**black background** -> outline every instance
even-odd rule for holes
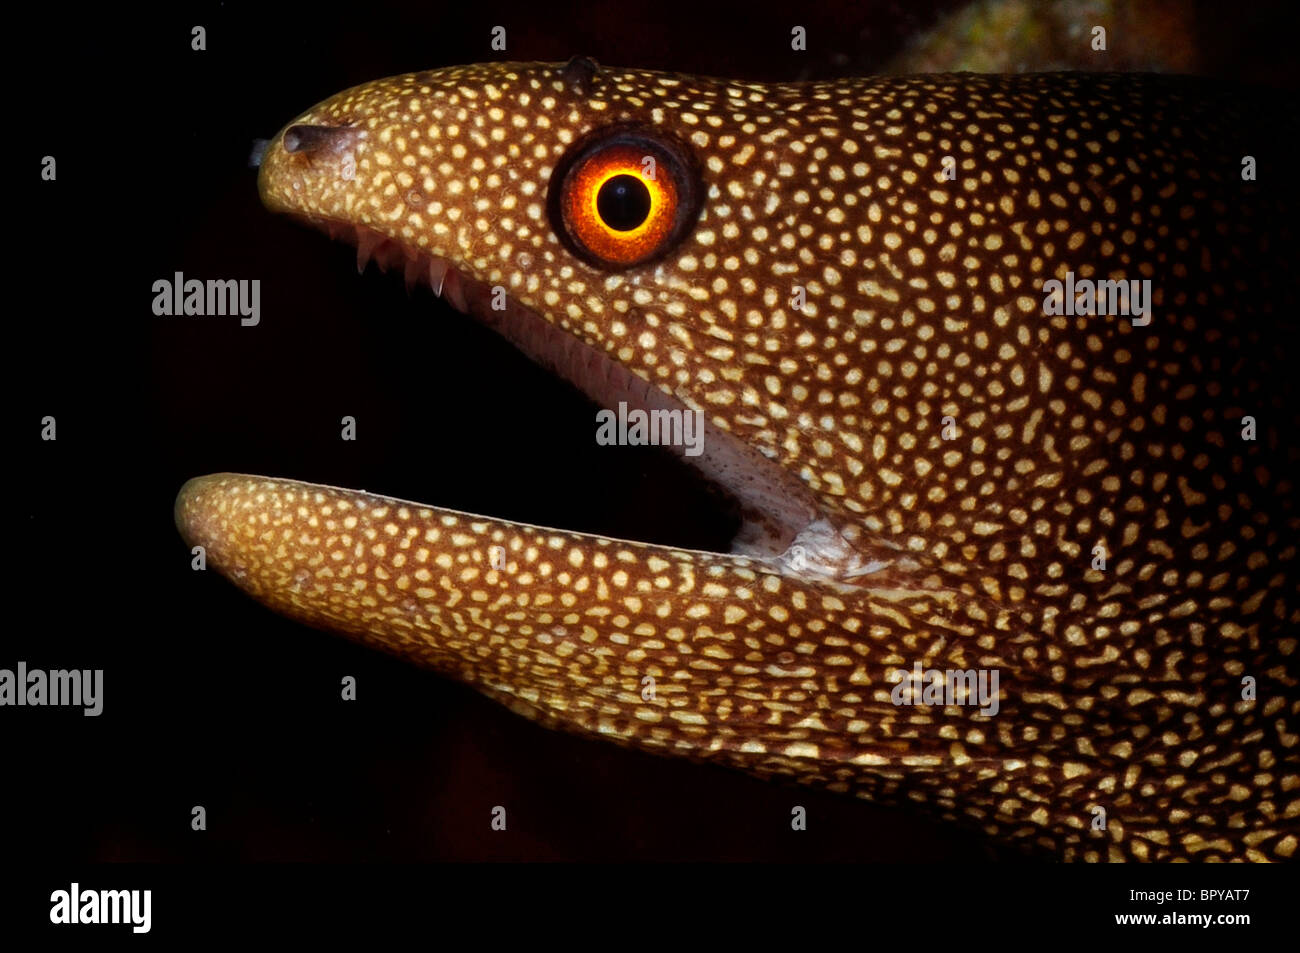
[[[732,528],[713,495],[687,469],[651,448],[598,448],[592,439],[594,409],[586,399],[423,290],[408,299],[399,276],[356,275],[353,250],[262,209],[246,159],[254,138],[267,138],[301,110],[343,88],[381,76],[484,59],[563,60],[581,52],[604,63],[778,81],[871,71],[951,3],[863,3],[821,9],[770,3],[707,11],[697,4],[606,4],[594,7],[490,3],[297,5],[278,13],[250,5],[178,4],[173,11],[66,18],[55,8],[30,10],[11,26],[11,54],[28,66],[9,82],[9,180],[22,194],[10,217],[7,378],[13,393],[6,422],[17,487],[8,497],[9,585],[0,666],[105,669],[105,714],[26,708],[0,712],[9,855],[69,862],[132,860],[1019,860],[1019,855],[920,815],[546,732],[447,680],[273,616],[212,573],[195,574],[171,520],[175,493],[188,477],[226,469],[336,484],[529,523],[702,548],[724,547]],[[193,277],[261,279],[262,324],[245,329],[236,318],[155,318],[150,285],[179,271]],[[1237,78],[1246,64],[1285,58],[1269,6],[1218,47],[1213,70]],[[788,49],[793,22],[808,27],[809,53]],[[37,180],[42,155],[58,158],[57,183]],[[789,831],[791,805],[808,808],[808,832]],[[338,440],[344,413],[360,421],[355,444]],[[489,809],[507,806],[509,832],[490,831]],[[339,701],[342,676],[358,678],[359,701]],[[39,441],[39,420],[57,417],[58,442]],[[507,55],[489,49],[490,29],[507,27]],[[192,25],[207,27],[207,52],[190,51]],[[190,831],[192,806],[207,808],[208,831]],[[1223,38],[1222,25],[1203,15],[1198,28]]]

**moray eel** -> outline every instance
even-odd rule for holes
[[[346,90],[296,118],[268,145],[258,182],[264,204],[357,244],[359,261],[399,267],[610,407],[702,413],[704,452],[687,460],[734,495],[746,517],[732,553],[698,552],[525,525],[345,489],[226,473],[190,480],[175,503],[180,533],[224,575],[272,610],[438,669],[550,727],[930,811],[1037,852],[1078,860],[1275,860],[1295,855],[1299,806],[1296,668],[1295,378],[1277,341],[1294,323],[1294,195],[1243,176],[1246,155],[1264,162],[1291,124],[1192,80],[1118,75],[924,76],[768,86],[600,66],[581,57],[566,64],[487,64],[402,75]],[[1102,300],[1089,315],[1083,280],[1133,281],[1133,300]],[[976,705],[976,678],[996,674],[991,704]],[[929,671],[970,673],[932,695]]]

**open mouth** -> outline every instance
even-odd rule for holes
[[[638,412],[664,420],[678,419],[694,413],[702,432],[694,448],[666,439],[660,445],[691,463],[709,483],[734,502],[741,525],[730,545],[730,552],[779,562],[788,570],[850,578],[875,572],[893,563],[894,559],[866,558],[845,542],[820,511],[815,497],[795,475],[711,421],[706,411],[668,394],[570,332],[519,303],[506,289],[471,278],[445,259],[393,239],[367,226],[324,219],[303,219],[333,238],[356,246],[359,273],[373,261],[383,272],[402,272],[409,292],[423,285],[458,310],[487,325],[540,366],[577,387],[599,406],[632,417]]]

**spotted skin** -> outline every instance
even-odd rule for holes
[[[1076,860],[1273,860],[1295,855],[1300,804],[1296,622],[1295,394],[1275,338],[1294,321],[1294,282],[1283,268],[1294,206],[1241,177],[1241,160],[1264,136],[1241,102],[1186,80],[1107,75],[939,76],[768,86],[569,64],[487,64],[399,76],[346,90],[289,125],[343,130],[308,152],[272,141],[259,180],[266,205],[323,226],[342,225],[450,263],[706,417],[799,484],[831,540],[812,567],[783,556],[698,553],[510,523],[347,490],[230,473],[191,480],[177,499],[177,525],[223,574],[275,610],[439,669],[552,726],[898,804],[916,804],[1004,839]],[[616,273],[577,258],[558,236],[546,202],[552,172],[573,144],[606,126],[631,122],[673,139],[697,160],[705,193],[696,225],[658,261]],[[1043,280],[1082,277],[1152,280],[1152,320],[1045,314]],[[890,674],[920,662],[925,669],[995,669],[1000,674],[1000,710],[988,717],[970,705],[896,706]],[[1257,423],[1257,439],[1242,439],[1244,416]]]

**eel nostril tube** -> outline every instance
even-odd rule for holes
[[[313,153],[335,148],[344,142],[351,141],[356,130],[345,126],[324,126],[304,124],[297,124],[286,129],[282,140],[285,151],[291,153]]]

